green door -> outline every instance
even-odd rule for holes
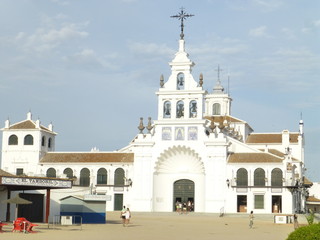
[[[175,211],[176,207],[176,205],[175,207],[177,201],[182,203],[186,203],[186,204],[190,201],[194,206],[194,197],[195,185],[193,181],[186,179],[182,179],[175,182],[174,183],[173,203],[173,211]]]
[[[115,194],[114,197],[114,209],[115,211],[119,211],[122,210],[123,206],[123,194]]]

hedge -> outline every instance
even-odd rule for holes
[[[316,224],[313,224],[306,226],[301,227],[295,230],[294,232],[290,233],[287,239],[288,240],[320,240],[320,223]]]

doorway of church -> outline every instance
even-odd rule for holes
[[[272,213],[281,213],[282,211],[282,198],[283,197],[279,196],[274,195],[273,197],[272,195]]]
[[[247,212],[247,196],[245,195],[238,195],[237,198],[237,212]]]
[[[173,211],[183,212],[194,211],[195,185],[193,181],[186,179],[182,179],[174,182],[173,193]]]

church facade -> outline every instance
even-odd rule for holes
[[[156,93],[158,100],[158,119],[144,121],[140,118],[139,132],[127,146],[115,152],[103,152],[94,149],[90,152],[55,152],[56,135],[51,124],[47,127],[42,126],[39,120],[33,121],[29,112],[26,120],[12,124],[7,120],[3,129],[1,169],[12,174],[34,176],[68,178],[73,180],[73,189],[52,191],[51,197],[57,203],[55,208],[51,209],[57,215],[59,211],[59,199],[72,195],[81,195],[106,201],[106,211],[120,210],[123,205],[129,206],[132,211],[161,212],[175,211],[177,202],[192,204],[192,212],[227,213],[248,212],[252,210],[256,213],[292,213],[305,211],[305,204],[309,183],[305,177],[303,120],[299,124],[299,131],[293,132],[286,130],[274,133],[255,133],[248,123],[231,115],[231,97],[224,90],[218,77],[212,91],[208,92],[203,89],[203,74],[196,81],[191,73],[194,65],[185,49],[185,41],[182,37],[179,41],[179,48],[170,64],[171,74],[166,81],[161,75],[159,88]]]

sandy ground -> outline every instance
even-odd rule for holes
[[[193,213],[181,215],[173,213],[132,213],[132,218],[128,227],[123,227],[118,212],[107,213],[107,224],[86,224],[82,225],[82,229],[78,226],[57,226],[41,224],[34,229],[38,232],[29,234],[19,233],[11,233],[12,227],[11,223],[2,229],[6,231],[0,234],[0,239],[9,240],[13,239],[48,240],[101,240],[113,239],[122,240],[136,240],[163,240],[167,239],[202,240],[211,239],[220,240],[258,240],[285,240],[289,233],[293,231],[293,224],[277,224],[273,223],[272,217],[256,216],[253,229],[249,229],[248,224],[248,215],[234,216],[236,215],[220,217],[215,214],[203,214]]]

